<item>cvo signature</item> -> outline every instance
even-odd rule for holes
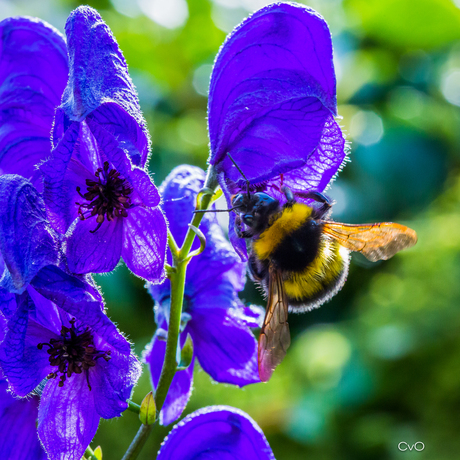
[[[410,451],[414,450],[417,451],[423,451],[425,448],[425,446],[423,442],[416,442],[415,444],[411,445],[405,442],[400,442],[398,445],[398,449],[401,451],[405,451],[409,450]]]

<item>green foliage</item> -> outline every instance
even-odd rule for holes
[[[415,2],[411,0],[345,0],[345,7],[350,13],[358,18],[366,35],[383,43],[399,48],[421,49],[430,50],[448,45],[454,41],[460,39],[460,10],[451,0],[419,0]]]

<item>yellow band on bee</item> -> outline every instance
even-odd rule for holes
[[[335,281],[343,270],[344,264],[348,257],[348,251],[337,242],[329,239],[324,239],[321,245],[319,255],[304,271],[296,273],[294,272],[290,274],[289,278],[284,280],[285,293],[291,298],[297,301],[307,301],[325,289]]]
[[[262,233],[258,239],[254,241],[253,248],[258,258],[263,260],[269,258],[271,254],[285,237],[297,230],[311,215],[313,209],[304,204],[299,203],[295,203],[292,207],[284,209],[281,215]]]

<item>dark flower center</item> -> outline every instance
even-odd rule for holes
[[[90,389],[88,370],[96,365],[97,359],[102,358],[107,361],[110,360],[111,350],[103,351],[97,350],[94,344],[94,340],[89,327],[80,333],[75,326],[76,319],[74,318],[70,321],[71,327],[62,326],[60,339],[50,339],[49,343],[38,343],[37,348],[41,350],[45,345],[49,347],[47,351],[49,355],[49,361],[52,366],[56,366],[59,368],[47,376],[48,379],[55,378],[61,374],[58,386],[63,387],[65,380],[73,374],[80,374],[86,371],[86,377],[89,389]]]
[[[87,193],[83,194],[80,192],[81,188],[77,187],[76,189],[80,196],[90,203],[75,203],[79,206],[78,211],[80,219],[85,220],[85,213],[91,212],[89,217],[97,216],[96,221],[98,224],[96,228],[89,232],[94,233],[99,229],[104,221],[104,216],[106,216],[108,221],[112,221],[117,217],[128,217],[127,209],[131,207],[131,200],[130,195],[133,190],[125,179],[120,174],[116,169],[109,169],[109,163],[106,161],[103,168],[98,168],[95,173],[96,181],[88,179],[86,179]]]

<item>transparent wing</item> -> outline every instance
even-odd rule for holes
[[[263,326],[259,337],[258,348],[258,356],[259,374],[261,381],[265,382],[269,380],[274,370],[283,359],[290,345],[290,337],[289,326],[287,321],[288,315],[288,305],[283,283],[282,277],[280,272],[271,266],[269,272],[269,291],[267,308]]]
[[[385,260],[390,258],[398,252],[414,245],[417,241],[417,236],[415,231],[405,226],[396,223],[384,222],[386,223],[364,224],[353,225],[327,221],[323,221],[323,229],[325,233],[335,239],[343,246],[352,251],[361,252],[369,261]]]

